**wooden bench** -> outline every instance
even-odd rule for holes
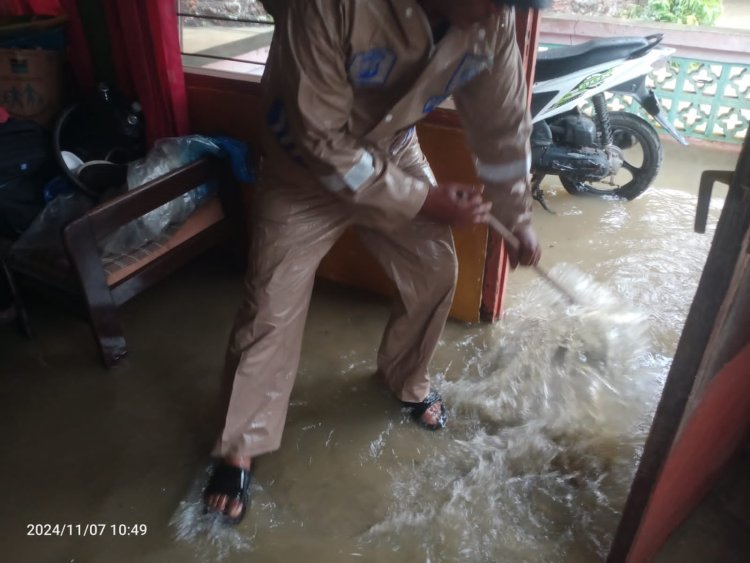
[[[12,253],[5,259],[18,305],[21,301],[15,281],[43,288],[67,301],[74,300],[85,307],[105,365],[110,367],[127,354],[126,342],[117,310],[119,306],[173,272],[193,258],[210,248],[222,243],[233,242],[238,245],[237,251],[242,252],[246,239],[242,217],[242,197],[226,162],[210,157],[195,162],[94,207],[64,228],[63,241],[67,256],[53,262],[46,257]],[[183,224],[170,226],[161,237],[125,254],[114,256],[103,256],[99,245],[106,237],[121,227],[183,194],[210,181],[218,181],[218,193],[199,206]],[[22,312],[21,319],[28,316]]]

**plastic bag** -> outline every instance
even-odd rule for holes
[[[210,137],[196,136],[163,139],[157,142],[154,149],[145,158],[130,164],[128,172],[128,189],[133,189],[209,154],[229,157],[234,174],[242,182],[254,182],[255,170],[250,166],[248,148],[244,143],[228,137]],[[69,223],[78,218],[98,203],[64,182],[59,185],[50,185],[44,192],[45,197],[52,199],[13,246],[11,252],[31,255],[51,265],[64,265],[67,261],[67,255],[63,244],[62,231]],[[160,237],[171,224],[183,222],[199,204],[214,194],[218,186],[204,184],[154,210],[124,226],[102,242],[101,249],[105,255],[121,254],[139,248]],[[116,190],[102,194],[102,202],[118,194]]]
[[[51,268],[65,270],[67,262],[67,254],[63,243],[62,230],[71,222],[80,217],[94,205],[91,199],[78,192],[72,192],[64,194],[60,194],[47,204],[11,248],[11,254],[19,257],[28,256],[38,263],[45,263]]]
[[[102,250],[105,255],[121,254],[140,247],[160,237],[170,225],[184,222],[201,202],[209,198],[216,190],[216,185],[204,184],[148,213],[124,226],[102,242]],[[210,138],[197,135],[177,138],[167,138],[159,140],[145,158],[130,164],[128,168],[127,183],[129,191],[188,164],[206,155],[222,155],[223,149]]]

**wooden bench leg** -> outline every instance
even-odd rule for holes
[[[33,338],[33,333],[29,318],[16,284],[12,273],[4,260],[2,260],[2,273],[6,280],[11,293],[11,297],[13,302],[13,307],[17,316],[20,329],[27,338]]]
[[[105,365],[110,368],[127,354],[126,342],[117,313],[117,308],[106,280],[95,238],[86,219],[72,222],[65,230],[64,234],[66,246],[71,262],[78,276],[87,306],[93,331]]]
[[[110,368],[127,355],[126,342],[115,304],[114,304],[108,291],[106,295],[92,295],[89,290],[85,290],[92,329],[97,342],[104,364]]]

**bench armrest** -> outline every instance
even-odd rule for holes
[[[170,201],[212,180],[225,181],[226,173],[226,164],[215,158],[204,158],[168,173],[137,188],[126,192],[91,209],[80,218],[70,223],[65,229],[67,239],[68,232],[77,230],[87,224],[87,228],[96,240],[100,240],[113,231]]]

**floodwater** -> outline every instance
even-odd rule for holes
[[[374,346],[382,321],[350,314],[351,335],[336,334],[334,343],[316,343],[311,360],[304,362],[283,451],[260,462],[249,521],[230,533],[218,528],[212,518],[200,516],[199,481],[172,520],[177,536],[200,551],[232,560],[244,551],[263,561],[342,561],[536,561],[601,561],[606,554],[707,253],[711,237],[691,234],[694,198],[680,190],[652,190],[637,202],[593,201],[552,194],[562,238],[576,236],[564,227],[588,233],[576,265],[561,262],[550,273],[573,291],[579,303],[571,306],[539,278],[513,291],[503,321],[494,327],[450,326],[434,365],[436,379],[453,415],[448,431],[430,435],[394,414],[394,408],[368,378],[374,370]],[[322,369],[336,372],[324,384]]]
[[[281,450],[257,460],[248,515],[236,529],[225,529],[200,512],[200,489],[206,477],[221,353],[239,292],[238,280],[224,270],[194,269],[160,289],[145,294],[125,309],[131,357],[114,376],[101,373],[84,324],[39,310],[39,339],[32,345],[0,333],[0,346],[11,341],[9,371],[1,401],[10,421],[0,433],[11,463],[2,469],[6,501],[2,509],[9,561],[288,562],[596,562],[606,555],[709,248],[722,200],[714,199],[707,236],[692,233],[698,177],[660,177],[656,186],[631,203],[572,197],[550,182],[548,200],[555,217],[537,208],[535,222],[545,250],[542,264],[578,297],[578,305],[568,305],[529,270],[511,274],[503,320],[494,326],[449,323],[433,365],[434,380],[446,399],[451,416],[447,430],[431,434],[409,421],[373,376],[377,347],[388,309],[380,298],[323,284],[316,290],[306,331],[302,359]],[[147,535],[115,536],[108,527],[100,537],[27,537],[27,523],[146,523]],[[163,351],[165,337],[180,342],[179,358]],[[77,347],[87,352],[85,361],[67,352]]]

